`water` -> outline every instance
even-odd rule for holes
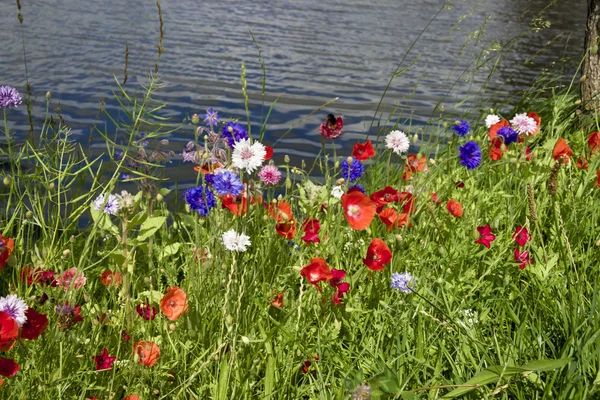
[[[443,4],[440,0],[374,0],[367,2],[355,0],[302,1],[258,0],[250,2],[226,1],[161,0],[164,24],[164,49],[158,69],[165,87],[156,97],[169,104],[162,114],[177,123],[194,113],[202,114],[212,106],[224,117],[246,118],[240,80],[242,61],[246,65],[254,133],[271,103],[280,95],[266,130],[265,144],[275,143],[275,160],[279,162],[286,153],[295,163],[313,158],[322,146],[317,128],[328,112],[345,116],[345,134],[336,141],[337,154],[348,154],[356,140],[363,140],[383,92],[395,68],[428,23],[432,22],[405,59],[404,65],[415,64],[393,81],[381,108],[384,121],[396,106],[404,128],[410,119],[411,131],[423,128],[440,100],[446,111],[466,112],[478,94],[491,101],[508,101],[546,69],[562,68],[566,79],[574,75],[583,50],[586,1],[563,0],[544,14],[551,27],[524,36],[503,58],[486,91],[480,93],[498,51],[489,52],[489,62],[472,75],[474,57],[495,42],[504,44],[530,30],[530,19],[547,5],[548,0],[453,1],[432,20]],[[35,97],[36,123],[40,125],[46,91],[52,92],[53,107],[60,103],[61,113],[79,141],[86,143],[93,123],[103,129],[103,118],[97,119],[100,103],[106,98],[106,110],[117,116],[117,105],[110,92],[116,89],[114,77],[123,82],[125,43],[129,48],[128,80],[125,87],[131,89],[145,82],[157,59],[159,24],[156,3],[148,0],[93,1],[39,0],[34,5],[23,3],[23,26],[18,22],[15,2],[6,0],[0,3],[0,44],[0,85],[12,85],[24,92],[25,80],[21,28],[24,41],[30,83]],[[173,181],[192,181],[192,167],[178,159],[167,165],[166,174]],[[10,112],[11,125],[20,140],[25,138],[28,127],[25,106]],[[250,29],[261,47],[267,72],[266,107],[261,106],[261,69]],[[194,136],[190,125],[183,125],[183,129],[170,137],[169,148],[179,153],[184,143]],[[96,154],[104,150],[103,140],[95,134],[91,147]],[[340,98],[326,109],[306,118],[314,109],[336,97]],[[486,33],[476,41],[475,31]]]

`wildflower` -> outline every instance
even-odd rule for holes
[[[212,107],[205,111],[207,112],[203,115],[204,119],[204,121],[208,127],[216,127],[219,121],[219,116],[217,111],[214,111]]]
[[[345,277],[346,275],[346,271],[333,268],[332,271],[332,276],[330,280],[330,285],[333,287],[337,287]]]
[[[244,185],[240,181],[238,175],[228,170],[220,170],[214,174],[213,182],[212,185],[216,193],[220,195],[224,195],[231,194],[232,196],[236,196],[240,194],[244,188]]]
[[[10,255],[14,249],[14,240],[6,237],[0,234],[0,273],[6,264]]]
[[[389,248],[386,243],[382,240],[378,238],[373,238],[367,252],[367,256],[362,260],[365,265],[371,270],[375,271],[380,270],[385,270],[384,265],[390,263],[392,259],[392,254]]]
[[[26,303],[15,295],[9,295],[5,297],[0,297],[0,311],[6,313],[14,319],[20,328],[27,320],[26,311],[28,307]]]
[[[344,215],[353,230],[364,230],[370,225],[376,213],[376,204],[365,195],[359,192],[353,192],[351,193],[342,195],[341,202],[344,209]]]
[[[302,225],[302,230],[304,231],[305,235],[301,238],[305,243],[310,244],[311,242],[318,243],[320,242],[318,235],[320,228],[320,224],[318,220],[314,218],[306,219]]]
[[[594,132],[590,134],[590,135],[587,142],[590,149],[591,154],[593,154],[600,150],[600,132]]]
[[[275,185],[279,183],[282,175],[278,168],[274,165],[267,165],[262,167],[258,174],[258,175],[262,182],[266,185]]]
[[[497,136],[492,139],[491,138],[491,143],[489,149],[489,158],[496,161],[499,160],[503,157],[503,153],[509,151],[506,147],[503,142],[503,138]]]
[[[309,282],[313,285],[320,291],[323,289],[319,286],[319,282],[324,281],[329,281],[333,276],[331,271],[323,258],[317,257],[311,259],[311,263],[303,267],[300,273],[302,276],[306,277]]]
[[[432,192],[431,195],[431,200],[434,204],[439,205],[442,203],[441,198],[440,200],[437,194],[438,193]]]
[[[405,171],[402,178],[406,180],[410,179],[412,173],[417,172],[427,172],[428,168],[427,167],[427,159],[425,155],[421,155],[421,158],[417,155],[413,154],[409,154],[405,167]]]
[[[233,122],[229,122],[223,126],[222,132],[221,136],[227,140],[229,147],[233,149],[237,142],[248,139],[248,135],[246,129],[241,125],[237,123]]]
[[[136,312],[145,320],[154,320],[157,313],[157,309],[146,302],[144,302],[136,306]]]
[[[152,367],[156,363],[160,357],[160,350],[159,346],[152,342],[148,341],[142,341],[133,343],[133,349],[134,355],[139,358],[139,364],[142,364],[148,367]]]
[[[160,307],[161,311],[169,320],[173,321],[177,320],[180,316],[188,311],[188,305],[186,293],[178,287],[174,286],[167,289],[167,293],[163,297],[160,302]]]
[[[458,201],[451,199],[447,202],[446,208],[450,214],[451,214],[455,217],[459,218],[463,216],[463,212],[462,205]]]
[[[466,136],[470,129],[469,123],[467,121],[463,120],[459,120],[454,123],[453,128],[457,135],[461,137],[462,137]]]
[[[106,287],[115,286],[119,286],[122,282],[122,275],[118,272],[114,272],[112,271],[107,269],[102,273],[101,278],[101,283]]]
[[[226,248],[231,251],[240,252],[244,252],[248,249],[246,248],[251,245],[250,237],[242,233],[238,234],[232,229],[222,234],[222,240]]]
[[[273,147],[269,146],[264,146],[265,148],[265,155],[263,161],[267,161],[271,159],[274,153]]]
[[[487,224],[487,225],[479,227],[477,229],[480,235],[480,236],[476,241],[476,243],[482,244],[489,249],[490,247],[490,243],[494,241],[496,237],[492,232],[489,224]]]
[[[350,161],[348,159],[341,161],[341,170],[343,178],[347,179],[352,182],[360,178],[364,173],[364,167],[361,162],[356,159],[349,157]]]
[[[289,240],[293,238],[297,232],[296,227],[296,223],[295,219],[292,218],[292,219],[285,221],[280,222],[276,224],[276,230],[279,236],[281,236]]]
[[[506,126],[501,128],[497,131],[497,137],[502,137],[505,145],[508,146],[513,143],[516,143],[518,140],[518,133],[510,127]]]
[[[357,386],[352,393],[352,400],[371,400],[371,387],[363,383],[363,384]]]
[[[16,89],[12,87],[6,86],[0,86],[0,109],[8,109],[16,107],[22,103],[21,97]]]
[[[513,235],[513,240],[520,246],[525,246],[526,244],[531,238],[526,227],[517,226]]]
[[[538,133],[541,127],[541,117],[535,112],[529,112],[528,111],[527,116],[531,118],[535,121],[536,125],[536,129],[531,131],[529,134],[530,135],[534,135]]]
[[[594,183],[594,186],[596,186],[600,187],[600,169],[596,171],[597,178],[597,182]]]
[[[274,299],[270,301],[271,305],[276,308],[283,308],[284,304],[283,301],[284,297],[284,293],[283,292],[279,292]]]
[[[581,157],[579,157],[575,165],[577,167],[581,169],[586,170],[589,168],[589,164],[587,160],[585,158]]]
[[[471,170],[477,167],[481,164],[481,151],[479,145],[473,141],[469,141],[464,145],[459,147],[459,152],[460,164],[464,166],[469,170]]]
[[[257,168],[261,166],[266,154],[265,146],[257,141],[252,144],[251,145],[249,139],[243,139],[237,142],[236,142],[233,148],[232,161],[233,165],[237,168],[242,169],[249,173],[253,172]]]
[[[412,276],[408,271],[403,273],[393,273],[391,277],[391,283],[390,288],[399,290],[405,293],[409,293],[416,289],[416,282]]]
[[[520,263],[519,267],[522,270],[526,268],[527,264],[529,264],[533,263],[533,260],[529,258],[529,254],[528,251],[525,251],[521,252],[518,247],[517,249],[516,247],[514,254],[514,258],[516,262]]]
[[[21,338],[29,340],[35,340],[45,331],[48,326],[48,319],[46,314],[40,313],[30,307],[26,310],[25,315],[27,319],[25,323],[23,324],[21,332]]]
[[[8,351],[12,347],[16,340],[19,334],[19,326],[17,322],[9,313],[0,310],[0,351]]]
[[[351,186],[350,186],[347,191],[347,193],[350,193],[354,191],[357,191],[361,193],[366,194],[366,189],[361,185],[356,184]]]
[[[72,267],[59,275],[56,279],[57,285],[65,291],[69,290],[71,288],[78,290],[84,286],[86,282],[86,278],[83,271],[78,271],[77,267]]]
[[[125,330],[122,330],[121,333],[122,337],[124,341],[129,341],[131,340],[131,336],[127,334]]]
[[[502,120],[492,125],[489,129],[489,135],[490,139],[495,139],[493,138],[497,137],[497,132],[501,129],[505,127],[510,127],[510,122],[506,120]]]
[[[392,150],[395,153],[399,155],[405,153],[409,150],[410,145],[410,141],[406,135],[403,131],[396,130],[391,132],[386,136],[385,140],[387,148]]]
[[[0,375],[7,377],[11,377],[15,375],[19,370],[19,365],[13,360],[0,357]]]
[[[112,364],[116,359],[117,358],[113,356],[109,356],[108,352],[106,348],[104,348],[100,354],[96,356],[93,356],[92,359],[94,359],[96,366],[96,371],[103,370],[112,370],[113,368]]]
[[[141,400],[139,396],[136,394],[132,394],[130,395],[129,395],[123,398],[122,400]]]
[[[399,198],[399,191],[390,186],[387,186],[383,189],[378,191],[371,194],[370,199],[377,204],[377,208],[378,214],[382,210],[385,205],[393,202],[397,202]]]
[[[415,202],[412,193],[408,192],[401,192],[399,195],[398,202],[403,208],[403,212],[406,213],[410,213],[415,211]]]
[[[525,160],[529,162],[533,158],[533,154],[531,149],[528,147],[526,147],[525,152]]]
[[[340,185],[332,187],[331,196],[337,199],[341,199],[344,194],[344,192],[341,186],[342,185]]]
[[[538,125],[535,119],[529,116],[525,112],[520,114],[516,114],[510,122],[514,128],[519,134],[526,135],[531,135],[539,130]]]
[[[553,150],[553,158],[557,161],[562,161],[563,165],[569,162],[571,156],[575,155],[574,154],[571,149],[567,143],[563,138],[559,138],[557,141]]]
[[[332,298],[332,303],[335,305],[339,305],[345,293],[349,291],[350,287],[349,283],[345,282],[342,282],[337,285],[336,286],[336,290]]]
[[[352,155],[355,159],[362,161],[366,160],[370,158],[375,157],[375,150],[372,144],[371,140],[368,140],[364,143],[356,143],[353,148]]]
[[[102,210],[104,214],[114,215],[118,212],[119,208],[119,204],[118,199],[114,194],[110,194],[106,198],[104,194],[100,194],[94,201],[93,206],[94,204],[94,209],[98,211]]]
[[[329,139],[336,139],[342,135],[343,131],[343,117],[336,117],[332,114],[328,114],[327,117],[319,127],[319,132],[324,138]]]
[[[494,114],[489,114],[485,119],[485,124],[488,129],[490,128],[501,120],[499,116]]]
[[[201,186],[189,189],[184,192],[184,197],[186,202],[189,206],[190,210],[195,211],[199,214],[203,216],[207,216],[210,210],[216,206],[216,202],[214,194],[205,187]]]
[[[75,305],[74,307],[70,306],[68,302],[63,305],[57,305],[55,310],[58,315],[57,325],[60,331],[64,331],[70,329],[80,322],[83,321],[83,317],[80,315],[81,311],[81,306]]]

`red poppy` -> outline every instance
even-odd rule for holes
[[[482,244],[488,248],[489,250],[490,246],[490,243],[494,241],[496,237],[492,232],[489,224],[487,224],[487,225],[479,227],[477,229],[480,235],[480,236],[476,241],[476,243]]]
[[[330,284],[332,287],[336,287],[344,279],[346,275],[346,271],[342,270],[339,270],[334,268],[333,270],[332,268],[332,277],[330,280]]]
[[[389,230],[388,231],[394,227],[397,221],[398,217],[398,212],[394,209],[390,207],[387,208],[380,212],[379,217],[382,222],[386,225],[386,230]]]
[[[278,308],[282,308],[284,305],[283,301],[284,297],[284,293],[283,292],[279,292],[274,299],[270,302],[272,306]]]
[[[320,228],[320,224],[318,220],[314,218],[306,219],[302,225],[302,230],[306,233],[301,239],[308,244],[312,243],[312,242],[316,243],[320,242],[318,235]]]
[[[287,202],[283,201],[279,201],[275,204],[270,204],[268,208],[269,215],[273,218],[278,222],[283,222],[292,219],[293,215],[291,207]]]
[[[195,172],[202,172],[200,173],[204,175],[207,174],[211,174],[216,170],[223,167],[222,163],[216,162],[208,162],[202,165],[203,166],[197,165],[193,168]]]
[[[343,283],[339,283],[336,287],[336,290],[332,298],[332,301],[334,305],[338,305],[340,304],[344,294],[349,291],[350,285],[345,282],[341,282]]]
[[[15,375],[19,370],[19,365],[13,360],[0,357],[0,375],[7,377],[11,377]]]
[[[438,197],[437,193],[433,192],[431,194],[431,200],[434,204],[439,205],[443,202],[438,198]]]
[[[0,234],[0,273],[2,269],[6,264],[10,255],[14,249],[14,243],[13,239],[5,237]]]
[[[144,365],[148,367],[152,367],[156,363],[160,357],[160,350],[159,346],[152,342],[148,341],[141,341],[133,343],[133,350],[135,356],[136,354],[139,358],[139,363]]]
[[[415,202],[412,193],[408,192],[401,192],[399,195],[398,199],[398,203],[403,207],[403,212],[406,213],[410,213],[415,211]]]
[[[353,192],[351,193],[342,195],[341,200],[342,207],[344,208],[344,215],[351,228],[357,230],[364,230],[370,225],[376,213],[376,203],[371,200],[365,195],[359,192]]]
[[[513,235],[513,240],[520,246],[525,246],[526,244],[531,238],[526,227],[517,226]]]
[[[592,132],[588,138],[588,145],[590,149],[591,154],[593,154],[598,151],[600,151],[600,132]]]
[[[265,156],[263,161],[267,161],[271,159],[273,155],[274,152],[273,147],[269,146],[264,146],[266,151]]]
[[[123,398],[122,400],[141,400],[139,396],[136,394],[132,394],[130,395],[129,395]]]
[[[541,117],[535,112],[529,112],[528,111],[527,116],[533,119],[536,123],[536,130],[528,134],[530,135],[534,135],[538,133],[540,129],[541,125]]]
[[[459,180],[455,182],[455,186],[458,188],[464,188],[465,186],[464,182],[463,182]]]
[[[352,156],[358,160],[363,161],[373,157],[375,157],[375,151],[373,146],[371,140],[368,140],[364,143],[357,143],[355,144],[352,152]]]
[[[305,360],[302,365],[301,369],[304,374],[307,374],[309,372],[310,368],[311,364],[312,365],[311,361],[307,360]]]
[[[491,143],[489,149],[489,158],[495,161],[500,160],[503,156],[504,153],[508,151],[508,148],[505,146],[503,141],[501,137],[494,137],[491,141]]]
[[[131,336],[127,334],[125,330],[122,330],[121,333],[122,337],[124,341],[129,341],[131,340]]]
[[[21,332],[21,338],[29,340],[35,340],[45,331],[48,326],[48,319],[46,314],[39,313],[31,307],[26,310],[25,315],[27,319],[25,323],[23,324]]]
[[[381,213],[383,206],[392,202],[397,202],[399,198],[399,191],[390,186],[386,186],[385,188],[374,193],[370,195],[370,199],[377,204],[377,213]]]
[[[389,248],[386,243],[382,240],[378,238],[373,238],[371,243],[368,249],[366,258],[363,259],[363,263],[371,270],[375,271],[380,270],[385,270],[384,265],[390,263],[392,259],[392,254]]]
[[[173,321],[177,320],[180,316],[188,311],[188,305],[186,293],[183,290],[176,286],[174,286],[167,289],[167,293],[163,297],[160,302],[160,307],[161,311],[169,320]]]
[[[497,132],[501,129],[505,127],[510,127],[510,124],[508,120],[501,120],[495,124],[490,127],[489,134],[490,139],[493,139],[497,137]]]
[[[409,154],[407,159],[407,163],[405,168],[407,168],[412,172],[426,172],[428,168],[427,167],[427,159],[425,155],[420,156],[413,154]]]
[[[455,200],[451,199],[446,203],[446,208],[451,215],[458,218],[463,216],[463,209],[461,203]]]
[[[296,221],[293,219],[290,220],[281,222],[277,224],[276,225],[276,230],[279,236],[281,236],[289,240],[293,239],[296,234],[297,231],[296,226]]]
[[[145,302],[136,306],[136,310],[137,312],[143,319],[148,320],[154,320],[157,313],[157,309],[146,302]]]
[[[343,125],[344,125],[342,117],[336,117],[332,114],[328,114],[328,115],[324,122],[320,125],[319,130],[320,134],[325,138],[330,139],[336,139],[342,135],[343,131]]]
[[[324,281],[328,281],[333,278],[332,272],[328,266],[323,258],[317,257],[311,259],[311,263],[303,268],[300,275],[306,277],[309,282],[313,285],[321,292],[321,287],[319,286],[319,282]]]
[[[96,356],[92,356],[95,362],[96,366],[96,371],[103,370],[111,370],[113,369],[112,364],[116,359],[117,358],[113,356],[109,356],[108,352],[106,348],[104,348],[100,354]]]
[[[106,287],[108,287],[112,285],[117,286],[121,284],[122,282],[122,275],[118,272],[114,272],[110,270],[107,269],[102,273],[101,278],[101,283]]]
[[[525,269],[526,265],[529,264],[533,263],[533,260],[529,258],[529,254],[528,251],[525,251],[521,252],[518,247],[517,249],[516,247],[514,254],[514,258],[516,262],[520,263],[520,266],[519,266],[521,270]]]
[[[224,195],[221,200],[222,202],[222,208],[226,208],[230,210],[234,215],[241,216],[245,215],[247,211],[247,202],[245,196],[239,196],[235,197],[230,194]]]
[[[557,141],[553,150],[553,158],[557,161],[562,161],[563,165],[569,162],[570,157],[574,155],[571,149],[567,143],[563,138],[559,138]]]
[[[0,311],[0,351],[8,351],[12,347],[16,340],[18,336],[19,332],[18,324],[8,313]]]
[[[576,163],[576,167],[577,167],[581,169],[586,170],[589,168],[589,164],[587,160],[585,158],[581,157],[579,157]]]
[[[526,147],[525,152],[525,160],[529,162],[533,158],[533,154],[531,149],[528,147]]]

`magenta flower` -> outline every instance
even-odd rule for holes
[[[517,248],[516,248],[514,253],[514,257],[516,262],[520,263],[520,268],[521,270],[525,269],[526,265],[528,264],[532,264],[533,260],[529,258],[529,254],[527,250],[522,252]]]
[[[514,235],[513,233],[513,238],[518,245],[520,246],[524,246],[531,238],[526,227],[517,226]]]
[[[278,184],[280,180],[282,175],[276,166],[272,165],[266,165],[261,168],[258,175],[262,182],[266,185],[274,185]]]
[[[488,223],[487,225],[479,227],[477,229],[480,235],[480,236],[476,241],[476,243],[485,245],[489,250],[490,246],[490,243],[494,241],[496,237],[491,231],[490,225]]]
[[[157,313],[157,309],[146,302],[136,306],[136,310],[137,312],[143,319],[148,320],[154,320],[155,317]]]
[[[85,285],[86,281],[86,277],[82,271],[78,271],[76,267],[73,267],[61,273],[56,279],[56,282],[58,286],[62,288],[66,291],[72,288],[76,290],[80,289]]]
[[[337,287],[345,277],[347,273],[343,270],[339,270],[334,268],[333,270],[332,268],[332,277],[330,281],[330,285],[333,287]]]
[[[346,292],[348,292],[350,287],[348,283],[344,282],[337,284],[336,290],[332,299],[333,304],[335,305],[339,305],[343,296]]]
[[[106,348],[104,348],[100,354],[92,357],[94,360],[96,364],[96,371],[103,370],[112,370],[112,364],[116,359],[116,357],[111,356],[110,357]]]

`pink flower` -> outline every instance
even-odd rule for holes
[[[267,165],[262,167],[258,174],[262,182],[267,185],[274,185],[278,184],[281,178],[281,173],[276,166],[272,165]]]
[[[514,235],[513,233],[513,238],[518,245],[521,246],[525,246],[525,245],[531,238],[526,227],[517,226]]]
[[[85,275],[82,271],[78,271],[76,267],[72,267],[59,275],[56,279],[57,285],[62,288],[66,291],[72,288],[76,290],[80,289],[85,285],[86,281]]]
[[[529,256],[528,251],[524,251],[522,252],[517,248],[516,248],[514,253],[514,257],[516,262],[520,263],[520,268],[521,270],[525,269],[526,265],[528,264],[532,264],[533,260],[529,258]]]
[[[486,225],[481,227],[477,227],[478,233],[479,231],[480,236],[476,241],[476,243],[482,244],[488,248],[489,250],[490,246],[490,243],[494,241],[496,237],[492,232],[489,224]]]

